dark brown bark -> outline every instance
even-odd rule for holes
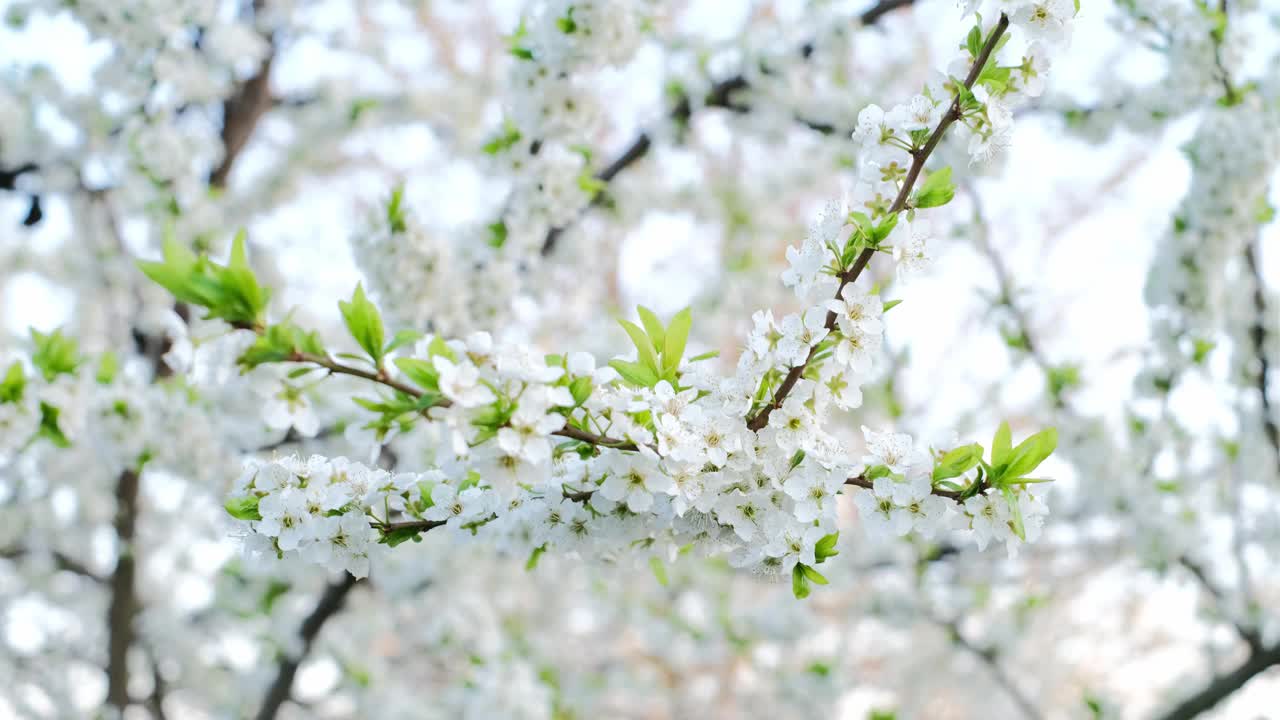
[[[270,73],[274,58],[274,50],[263,61],[254,75],[242,84],[224,104],[223,111],[224,116],[221,137],[224,151],[222,161],[212,172],[209,179],[209,186],[220,189],[225,188],[237,158],[247,144],[263,114],[274,104],[270,89]]]
[[[108,611],[108,681],[107,704],[122,711],[129,705],[128,685],[129,681],[128,652],[134,640],[134,620],[138,610],[136,590],[136,558],[134,545],[140,480],[139,473],[131,469],[122,472],[118,479],[115,493],[116,507],[114,526],[117,538],[118,554],[116,567],[109,580],[111,594]]]

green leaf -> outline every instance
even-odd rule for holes
[[[580,405],[586,401],[593,391],[593,386],[591,378],[586,376],[573,379],[569,385],[569,389],[574,401],[575,407]]]
[[[638,360],[652,371],[655,376],[659,374],[660,367],[656,355],[656,349],[650,339],[640,327],[624,319],[620,319],[619,322],[630,338],[637,350]]]
[[[661,586],[666,587],[669,585],[669,580],[664,562],[658,556],[653,556],[649,558],[649,565],[655,577]]]
[[[976,58],[980,53],[983,42],[983,37],[981,28],[976,25],[968,32],[964,47],[969,53],[972,58]]]
[[[431,362],[418,358],[409,358],[396,358],[394,363],[405,375],[412,382],[425,390],[438,391],[439,373]]]
[[[379,543],[388,545],[390,547],[395,547],[407,541],[411,540],[418,542],[423,531],[422,528],[408,527],[410,528],[397,528],[383,534],[383,536],[379,539]]]
[[[423,337],[423,334],[412,330],[402,330],[395,333],[392,339],[383,349],[383,354],[386,355],[401,347],[415,343]]]
[[[1210,353],[1216,346],[1214,342],[1196,338],[1193,342],[1193,363],[1198,365],[1203,363]]]
[[[225,500],[224,507],[228,514],[237,519],[247,521],[258,521],[262,519],[259,510],[259,506],[260,498],[254,496],[234,497]]]
[[[446,340],[442,337],[437,335],[433,337],[427,347],[428,357],[443,356],[452,362],[457,363],[458,359],[454,351],[448,345]]]
[[[573,18],[573,6],[570,6],[564,16],[556,18],[556,26],[563,34],[572,34],[576,31],[578,27],[576,22]]]
[[[508,122],[505,123],[501,134],[489,141],[482,147],[482,151],[486,154],[491,155],[496,155],[509,149],[519,143],[521,139],[521,134],[514,124]],[[530,53],[529,58],[533,57]]]
[[[792,577],[792,586],[793,594],[796,599],[802,599],[807,598],[810,594],[810,589],[808,581],[800,563],[793,568]]]
[[[7,403],[16,403],[22,400],[26,383],[26,379],[23,366],[20,361],[15,360],[7,369],[2,380],[0,380],[0,404]]]
[[[104,351],[100,357],[95,378],[98,383],[105,385],[109,384],[113,381],[119,370],[119,360],[117,355],[110,351]]]
[[[222,266],[203,256],[198,257],[176,240],[170,228],[165,235],[162,248],[163,260],[159,262],[139,261],[137,265],[146,276],[172,293],[177,300],[207,309],[207,317],[221,319],[239,327],[253,327],[260,324],[270,299],[270,289],[260,286],[248,264],[245,231],[239,232],[233,241],[228,265]]]
[[[277,580],[271,580],[267,588],[259,602],[259,610],[264,614],[269,614],[279,598],[286,594],[292,586],[288,583]]]
[[[260,286],[248,262],[246,246],[247,234],[242,228],[233,240],[228,264],[224,269],[210,263],[215,270],[215,274],[227,289],[229,297],[225,311],[224,319],[251,324],[258,322],[266,308],[270,297],[270,291]]]
[[[801,568],[803,573],[808,580],[820,585],[828,585],[828,580],[821,573],[811,566],[797,563],[797,567]]]
[[[379,103],[377,99],[373,98],[357,98],[350,104],[348,112],[348,122],[354,126],[364,114],[378,107]]]
[[[650,310],[642,306],[637,306],[637,312],[641,320],[643,326],[654,348],[657,349],[664,347],[665,335],[665,331],[664,326],[656,315]]]
[[[506,243],[509,236],[509,230],[504,220],[499,220],[487,226],[488,233],[487,242],[489,246],[498,249],[502,248]]]
[[[1056,401],[1061,402],[1062,397],[1066,390],[1076,387],[1080,384],[1079,368],[1072,363],[1050,368],[1046,371],[1046,380],[1049,393]]]
[[[1049,428],[1029,437],[1010,452],[1007,465],[1000,474],[1002,480],[1021,478],[1036,469],[1043,460],[1049,457],[1057,447],[1057,431],[1053,428]]]
[[[934,469],[932,478],[936,482],[960,476],[977,465],[984,451],[981,445],[975,443],[955,448],[942,456],[938,461]]]
[[[525,570],[528,571],[535,569],[541,557],[546,551],[546,545],[545,543],[532,550],[528,559],[525,565]]]
[[[1006,462],[1011,449],[1011,431],[1007,422],[1002,422],[998,428],[993,438],[991,452],[991,462],[992,466],[1000,466]]]
[[[376,306],[367,299],[361,284],[357,285],[350,302],[339,301],[340,310],[346,325],[352,336],[371,358],[376,366],[380,364],[383,356],[384,334],[382,321]]]
[[[927,208],[945,205],[953,199],[956,189],[951,179],[952,175],[952,169],[948,166],[939,169],[929,174],[916,192],[912,204],[915,208]]]
[[[864,473],[867,479],[873,481],[881,477],[886,477],[892,474],[892,471],[885,465],[876,465],[867,469],[865,473]]]
[[[288,320],[266,328],[253,344],[243,352],[236,362],[248,371],[262,364],[280,362],[294,362],[298,353],[324,356],[325,351],[318,336],[314,331],[308,333]]]
[[[885,218],[872,229],[870,233],[870,240],[872,245],[878,245],[890,235],[898,223],[899,213],[893,213]]]
[[[668,378],[674,381],[674,375],[678,368],[684,353],[692,322],[691,312],[689,308],[685,308],[674,316],[667,327],[663,352],[663,369]]]
[[[894,299],[883,303],[882,312],[886,312],[902,303],[902,299]]]
[[[719,350],[712,350],[689,358],[688,362],[691,363],[699,362],[705,360],[715,358],[719,356]]]
[[[1005,484],[1014,485],[1018,485],[1037,484],[1054,482],[1053,478],[1044,478],[1023,477],[1004,480]]]
[[[391,233],[396,234],[407,232],[407,224],[405,211],[403,205],[404,187],[401,185],[393,189],[390,197],[387,203],[386,214],[387,223]]]
[[[1001,67],[990,61],[984,68],[977,79],[976,84],[984,85],[997,95],[1003,94],[1007,91],[1012,71],[1012,67]],[[1010,36],[1004,35],[1002,40]]]
[[[57,447],[62,448],[70,447],[71,443],[61,430],[58,424],[58,419],[60,412],[59,408],[42,401],[40,405],[41,419],[36,437],[47,439]]]
[[[828,558],[838,555],[839,551],[836,548],[839,538],[839,532],[837,531],[821,538],[815,546],[815,559],[817,563],[822,563]]]
[[[609,361],[609,365],[615,369],[622,377],[626,381],[634,386],[650,388],[657,384],[660,378],[653,370],[643,364],[614,359]]]
[[[52,381],[60,374],[74,374],[81,361],[76,340],[63,335],[59,328],[47,334],[31,329],[30,334],[34,347],[31,357],[31,361],[47,381]]]

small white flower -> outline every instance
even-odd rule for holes
[[[876,432],[863,425],[862,429],[867,445],[867,455],[862,458],[862,462],[868,466],[885,465],[891,472],[905,476],[924,459],[915,448],[911,436],[903,433]]]
[[[480,383],[480,374],[478,368],[469,362],[457,364],[441,354],[432,357],[432,363],[439,375],[438,382],[441,393],[447,398],[461,407],[472,408],[491,403],[496,399],[490,388]]]
[[[641,455],[633,455],[618,453],[611,457],[609,473],[599,491],[604,498],[617,502],[625,502],[629,510],[636,513],[648,511],[654,504],[654,493],[669,493],[674,489],[671,479],[663,473],[656,462]]]
[[[310,401],[298,387],[285,383],[279,391],[266,397],[262,411],[264,419],[268,427],[275,430],[295,429],[298,434],[304,437],[313,437],[319,432],[319,420]]]
[[[522,399],[510,420],[509,426],[499,429],[497,437],[498,444],[505,452],[522,457],[536,465],[544,464],[551,459],[551,446],[549,437],[552,433],[564,427],[565,417],[557,413],[548,412],[545,401],[539,402],[532,397]]]
[[[840,298],[831,300],[827,304],[827,309],[835,313],[841,333],[849,334],[858,331],[877,335],[883,331],[882,317],[883,313],[883,302],[879,296],[861,292],[850,283],[842,289]]]

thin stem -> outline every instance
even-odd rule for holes
[[[899,192],[887,214],[892,215],[905,209],[911,192],[928,158],[937,147],[946,131],[961,115],[961,96],[958,92],[950,107],[924,145],[913,154],[913,159]],[[804,362],[791,368],[776,391],[771,402],[748,420],[748,428],[758,431],[767,425],[770,414],[782,404],[804,372],[818,350],[816,346],[811,348]],[[1008,16],[1002,13],[998,23],[981,49],[964,81],[964,88],[971,89],[1008,26]],[[835,297],[839,298],[846,285],[856,281],[874,255],[876,248],[868,247],[863,250],[851,267],[840,275]],[[824,326],[829,332],[836,327],[837,315],[832,311],[828,311]]]
[[[357,377],[384,385],[415,398],[420,398],[423,394],[420,390],[410,385],[398,381],[381,371],[374,371],[339,363],[325,356],[309,353],[298,352],[293,354],[292,358],[293,362],[303,362],[313,364],[324,368],[335,374],[342,374]],[[442,404],[448,404],[448,400],[442,400]]]
[[[424,392],[413,386],[399,381],[380,371],[374,371],[339,363],[325,356],[309,353],[295,352],[292,357],[292,361],[310,363],[326,369],[332,373],[353,376],[389,387],[416,399],[423,397]],[[638,446],[633,442],[599,435],[567,425],[550,434],[598,446],[625,451],[638,451]],[[431,407],[448,407],[453,404],[446,398],[439,398]]]
[[[931,486],[931,494],[958,502],[966,495],[972,496],[982,492],[987,488],[985,478],[974,488],[970,488],[963,491],[953,491],[935,486]],[[874,490],[874,482],[864,475],[860,475],[848,478],[844,484],[846,485],[859,487],[870,490]]]

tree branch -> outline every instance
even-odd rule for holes
[[[1202,690],[1184,700],[1162,715],[1157,716],[1156,720],[1190,720],[1209,710],[1244,686],[1251,679],[1273,666],[1280,665],[1280,643],[1269,648],[1253,650],[1242,664],[1233,671],[1216,677]]]
[[[1277,468],[1280,468],[1280,429],[1277,425],[1274,408],[1270,398],[1271,369],[1267,351],[1267,324],[1271,316],[1268,313],[1265,283],[1257,259],[1254,245],[1251,241],[1245,248],[1245,259],[1254,284],[1252,299],[1255,312],[1254,321],[1249,332],[1253,350],[1258,364],[1258,372],[1256,378],[1256,387],[1260,395],[1262,421],[1265,434],[1276,458]]]
[[[340,580],[329,583],[311,613],[306,617],[298,631],[303,645],[297,656],[282,655],[278,665],[276,675],[256,716],[257,720],[273,720],[282,706],[289,698],[295,676],[302,660],[307,656],[324,624],[342,609],[347,596],[359,581],[345,572]]]
[[[1178,558],[1177,562],[1190,573],[1201,587],[1212,597],[1216,604],[1220,606],[1226,601],[1226,594],[1212,580],[1203,566],[1184,554]],[[1263,649],[1262,638],[1258,631],[1238,622],[1233,622],[1232,624],[1237,634],[1250,648],[1254,653]]]
[[[958,93],[950,107],[924,145],[912,153],[912,161],[899,192],[887,213],[891,215],[905,209],[910,193],[928,158],[936,148],[949,126],[961,117],[961,98]],[[781,405],[800,378],[818,350],[816,346],[811,348],[804,362],[797,366],[792,367],[779,386],[771,402],[748,420],[748,428],[758,431],[767,425],[770,414]],[[975,60],[964,81],[964,88],[971,89],[1009,24],[1008,16],[1002,13],[998,22]],[[839,298],[845,286],[857,280],[877,250],[869,246],[862,251],[852,266],[838,277],[840,281],[834,297]],[[834,311],[828,311],[824,326],[829,332],[835,328],[837,317]]]
[[[984,478],[975,489],[971,487],[961,491],[953,491],[935,486],[931,487],[931,494],[958,502],[964,497],[970,497],[980,493],[988,487]],[[870,490],[874,490],[874,483],[864,475],[859,475],[847,479],[844,484]]]
[[[122,713],[130,703],[128,688],[129,677],[128,652],[134,640],[133,622],[138,610],[135,582],[136,560],[134,547],[140,478],[137,471],[130,469],[122,472],[117,481],[115,496],[117,504],[114,523],[117,538],[118,552],[117,565],[110,578],[110,599],[107,618],[108,628],[108,682],[107,703]]]
[[[245,81],[223,104],[223,121],[221,136],[224,151],[221,163],[211,172],[208,183],[211,187],[221,189],[226,187],[233,166],[255,130],[260,119],[274,104],[270,89],[270,74],[275,54],[274,45],[251,78]]]
[[[953,642],[980,661],[988,670],[997,684],[1001,687],[1028,720],[1042,720],[1042,715],[1026,695],[1020,690],[997,660],[997,651],[992,647],[979,647],[962,633],[957,622],[934,619],[948,633]]]
[[[294,353],[292,361],[314,364],[327,369],[332,373],[349,375],[381,384],[414,398],[422,398],[425,393],[414,386],[398,381],[381,371],[374,371],[342,364],[324,356],[307,353]],[[589,432],[572,426],[567,426],[550,434],[599,446],[626,451],[635,451],[639,448],[635,443]],[[452,404],[449,399],[441,397],[430,407],[448,407]]]

